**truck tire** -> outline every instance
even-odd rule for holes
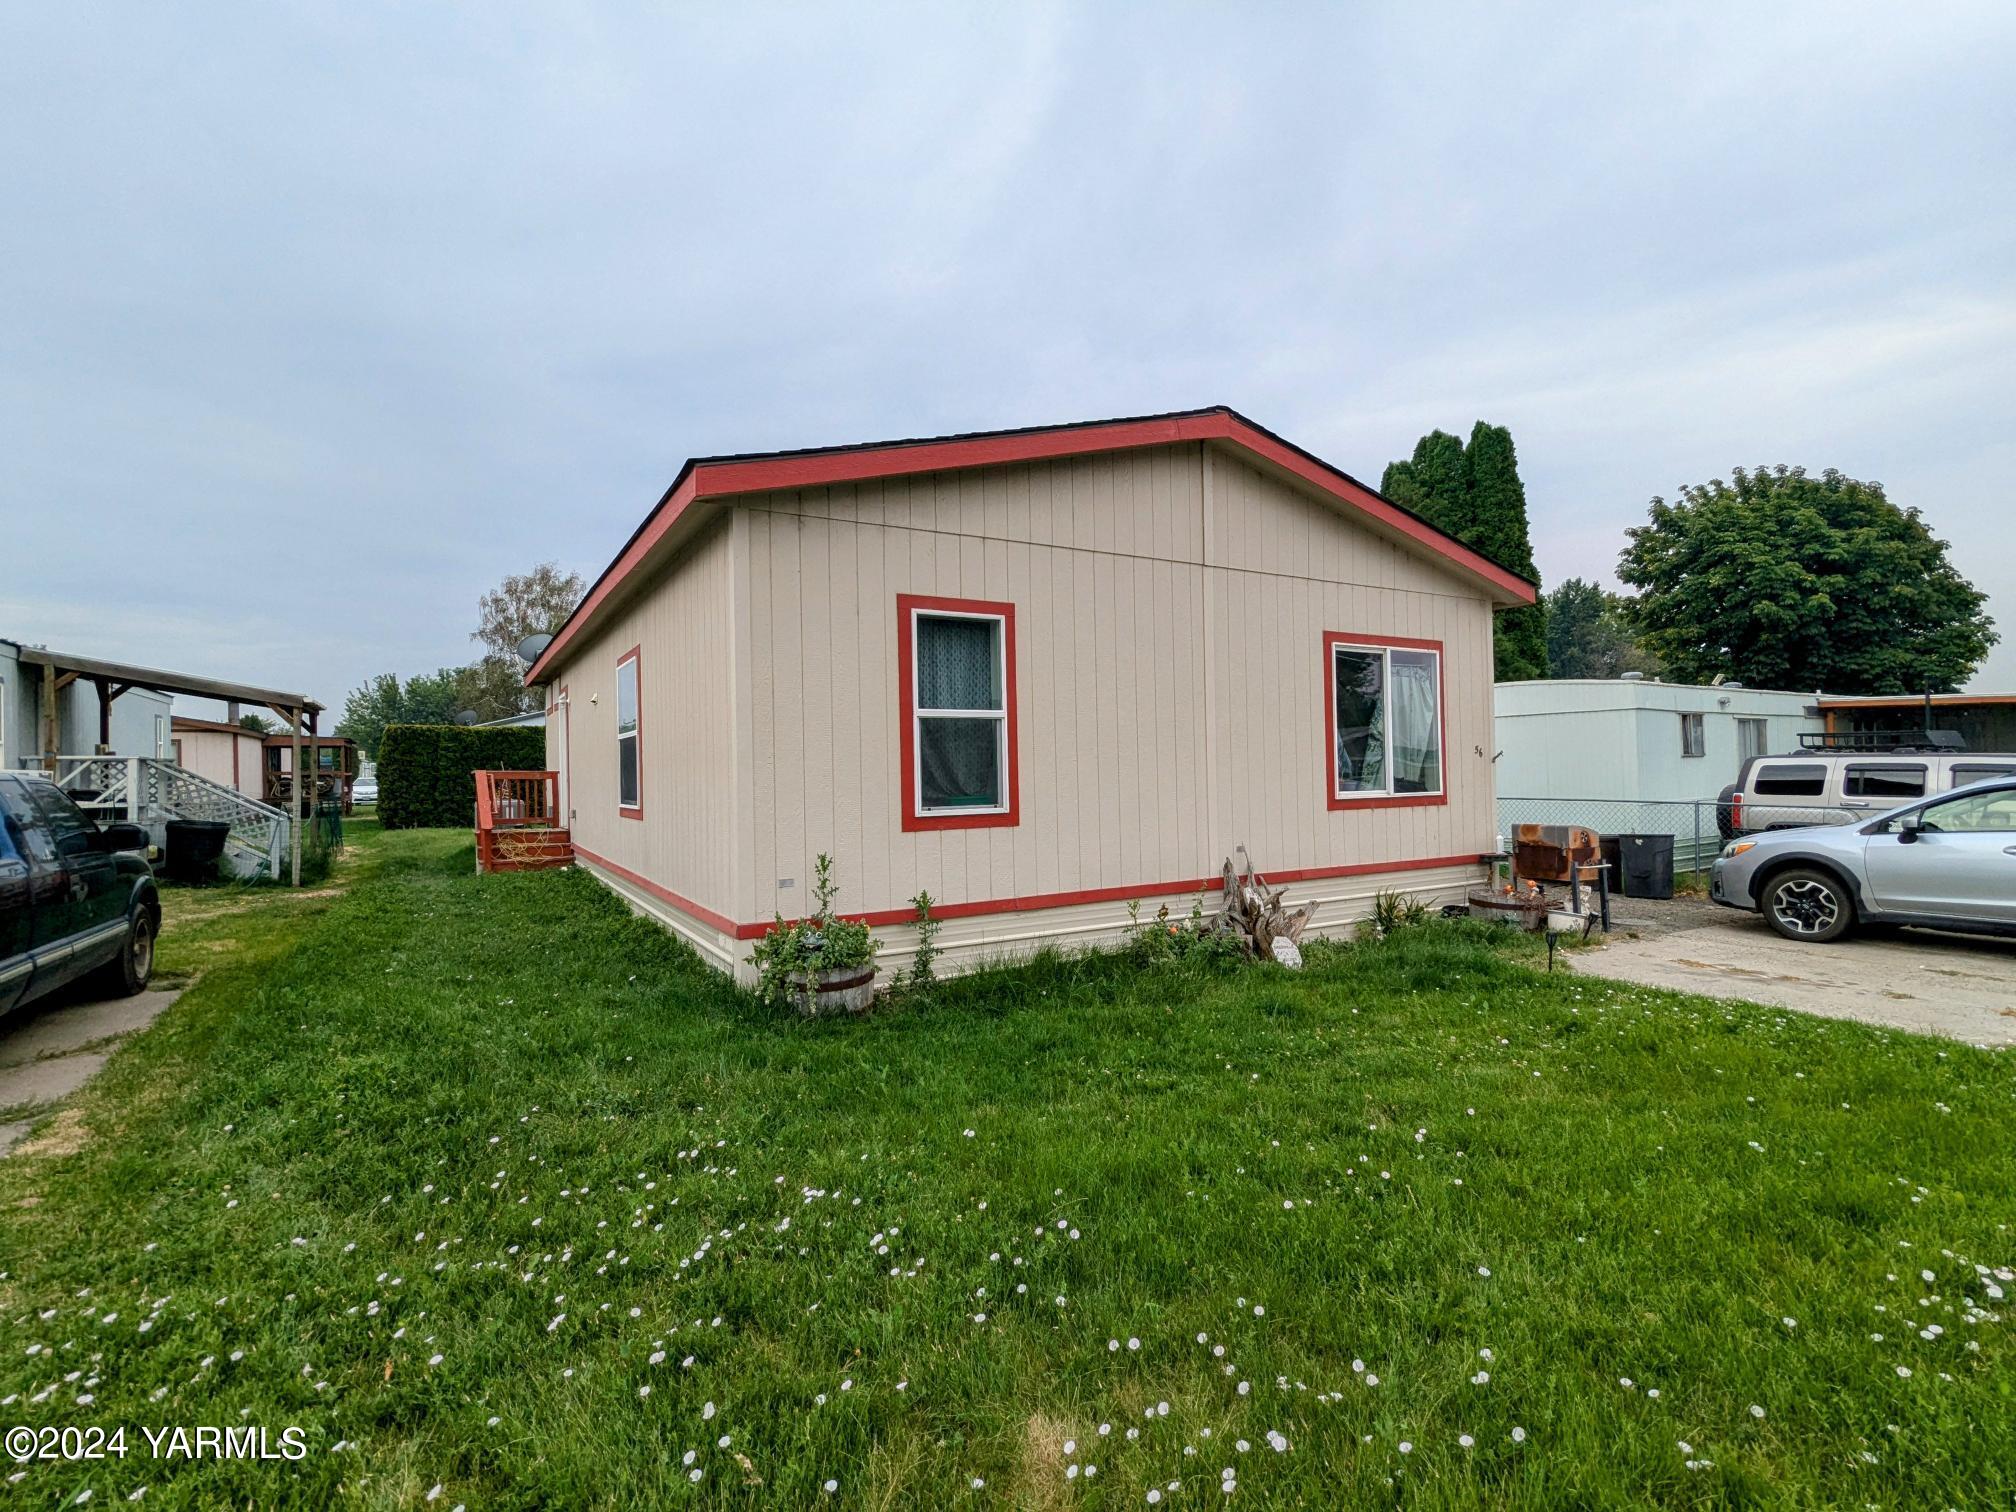
[[[1795,867],[1773,874],[1764,889],[1760,909],[1771,928],[1782,937],[1805,943],[1831,943],[1848,934],[1855,924],[1855,907],[1849,888],[1837,875],[1817,868]]]
[[[118,955],[98,972],[98,982],[108,994],[126,996],[138,994],[147,987],[153,969],[157,931],[157,914],[144,903],[136,903],[130,912],[126,934],[121,942]]]

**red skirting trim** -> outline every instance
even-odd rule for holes
[[[577,843],[574,848],[577,856],[617,875],[638,888],[673,906],[722,933],[739,938],[754,937],[747,934],[729,918],[664,887],[635,872],[589,850]],[[757,935],[769,926],[756,929]]]
[[[1093,903],[1203,892],[1221,886],[1220,876],[1179,881],[1084,890],[939,905],[933,909],[933,917],[941,920],[1029,912]],[[776,927],[774,920],[739,924],[576,844],[575,853],[723,933],[742,940],[759,938]],[[1481,863],[1490,858],[1480,853],[1292,870],[1268,870],[1261,875],[1275,884],[1369,875],[1380,875]],[[913,909],[906,908],[844,914],[846,918],[879,927],[912,923],[916,917]]]

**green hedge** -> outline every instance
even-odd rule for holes
[[[377,766],[380,795],[377,816],[385,829],[426,827],[469,828],[474,824],[475,770],[539,771],[545,768],[545,730],[525,727],[475,728],[453,725],[397,724],[386,727],[380,744]]]

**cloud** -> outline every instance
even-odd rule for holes
[[[1,161],[0,508],[12,565],[0,579],[0,631],[291,686],[331,702],[378,670],[419,671],[466,658],[477,593],[544,556],[596,573],[689,454],[868,439],[1231,402],[1370,480],[1427,428],[1505,422],[1519,442],[1545,574],[1604,574],[1650,495],[1759,461],[1842,467],[1921,507],[2012,621],[2016,571],[2002,537],[2016,368],[2016,140],[2005,103],[2016,13],[1997,5],[1427,12],[1326,7],[907,7],[426,11],[367,4],[266,10],[218,26],[161,10],[30,9],[11,19],[0,72],[15,148]],[[1999,649],[1983,680],[2016,687],[2016,643]]]

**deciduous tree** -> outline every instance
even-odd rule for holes
[[[1879,483],[1856,480],[1831,469],[1816,477],[1781,464],[1681,489],[1674,502],[1653,498],[1649,523],[1631,530],[1618,575],[1640,591],[1628,604],[1629,618],[1672,678],[1701,682],[1722,674],[1753,686],[1864,694],[1955,690],[1970,676],[1997,638],[1982,595],[1955,569],[1917,510],[1892,503]]]
[[[497,588],[480,596],[478,624],[471,637],[485,647],[483,656],[463,673],[460,688],[461,706],[487,721],[539,708],[539,697],[522,683],[524,668],[516,649],[528,636],[555,633],[582,597],[583,583],[578,574],[561,572],[555,563],[545,562],[524,574],[507,576]]]
[[[1545,595],[1548,667],[1551,678],[1614,678],[1629,670],[1653,675],[1659,671],[1657,660],[1640,644],[1625,618],[1622,598],[1580,578],[1569,578]]]

